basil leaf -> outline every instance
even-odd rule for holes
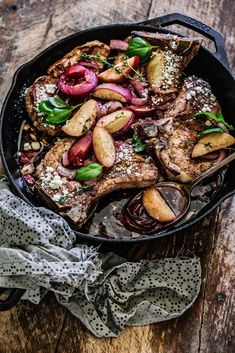
[[[98,163],[91,163],[86,166],[80,168],[76,170],[75,179],[78,181],[87,181],[95,178],[101,174],[102,172],[103,166]]]
[[[143,63],[144,62],[150,57],[153,48],[156,48],[156,46],[152,46],[148,41],[140,37],[135,37],[130,40],[128,48],[126,52],[127,56],[130,57],[137,55],[141,57]]]
[[[53,111],[44,118],[43,123],[54,125],[57,125],[63,123],[70,117],[71,113],[71,109],[64,109],[54,108]]]
[[[59,108],[64,108],[68,107],[67,103],[63,101],[60,97],[49,97],[48,99],[49,101],[54,107]]]
[[[217,114],[217,115],[213,113],[209,112],[199,112],[194,115],[195,118],[199,117],[197,116],[205,115],[214,120],[218,122],[223,124],[231,130],[234,130],[234,127],[233,126],[226,122],[221,111]]]
[[[135,152],[138,152],[136,153],[144,151],[146,147],[146,144],[142,143],[141,139],[136,135],[133,135],[132,142],[133,143]]]
[[[49,101],[50,100],[43,100],[45,101],[41,101],[38,106],[38,107],[39,112],[46,114],[51,113],[53,111],[54,107]]]
[[[197,135],[200,137],[202,137],[209,134],[217,132],[218,133],[224,133],[225,131],[221,128],[211,128],[213,129],[209,129],[202,132]]]

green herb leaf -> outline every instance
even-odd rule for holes
[[[76,170],[75,179],[78,181],[87,181],[95,178],[101,174],[102,172],[103,166],[98,163],[91,163],[87,165]]]
[[[146,145],[144,142],[143,144],[139,136],[137,135],[133,135],[132,142],[133,143],[135,152],[138,152],[136,153],[144,151],[146,147]]]
[[[137,55],[141,57],[142,61],[143,62],[147,61],[151,54],[152,53],[152,49],[157,47],[158,46],[153,46],[146,40],[140,37],[135,37],[130,40],[128,48],[126,52],[127,56],[130,57]]]
[[[198,134],[199,139],[200,138],[206,135],[213,133],[224,133],[225,131],[221,128],[211,128],[213,129],[208,129]]]
[[[44,114],[47,114],[52,112],[54,108],[54,107],[50,102],[49,100],[43,100],[45,101],[41,101],[38,106],[39,113],[40,112]]]
[[[44,118],[43,123],[54,125],[58,125],[64,123],[70,116],[72,111],[69,107],[69,109],[66,109],[54,108],[53,111]]]
[[[195,119],[196,118],[203,115],[207,116],[212,119],[216,121],[225,125],[228,129],[233,130],[234,130],[234,127],[225,121],[225,120],[221,111],[217,114],[217,115],[211,112],[199,112],[194,115]]]
[[[49,97],[48,99],[49,101],[54,107],[59,108],[64,108],[68,107],[67,103],[63,101],[60,97]]]

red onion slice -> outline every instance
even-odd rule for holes
[[[144,85],[139,81],[134,80],[130,80],[131,85],[132,85],[140,97],[144,96],[143,95],[143,93],[145,89]]]
[[[79,62],[79,65],[86,67],[89,69],[94,69],[98,72],[99,71],[99,67],[98,64],[93,61],[87,61],[85,62]]]
[[[148,103],[148,99],[146,98],[140,98],[132,97],[131,102],[132,105],[137,106],[144,106]]]
[[[114,39],[110,41],[110,49],[115,49],[125,51],[127,50],[129,44],[126,42],[122,40],[118,40]]]
[[[60,176],[67,177],[69,179],[74,179],[76,171],[76,169],[70,169],[66,168],[61,165],[57,168],[57,171]]]
[[[70,163],[68,157],[68,151],[66,152],[64,152],[62,156],[62,163],[64,167],[68,167]]]

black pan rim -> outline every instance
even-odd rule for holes
[[[86,32],[94,31],[100,29],[116,28],[120,27],[122,28],[137,27],[141,29],[158,32],[174,34],[181,36],[183,36],[182,34],[168,30],[151,26],[145,25],[141,23],[121,23],[119,24],[110,24],[98,26],[79,31],[63,38],[53,43],[48,47],[46,48],[33,58],[19,67],[14,74],[10,88],[4,100],[1,112],[0,125],[0,133],[2,138],[3,133],[3,123],[6,107],[14,89],[19,75],[27,67],[35,63],[41,56],[54,49],[59,45],[71,39],[75,38],[82,33],[82,34],[86,34]],[[199,222],[210,214],[227,198],[235,194],[235,189],[230,192],[228,192],[220,197],[216,203],[212,204],[210,208],[200,215],[180,226],[173,229],[167,230],[154,234],[141,236],[134,238],[106,238],[98,236],[82,233],[72,227],[77,237],[89,241],[110,244],[137,243],[156,240],[163,237],[177,234],[185,230]],[[3,145],[3,141],[0,137],[0,153],[5,171],[8,179],[12,187],[21,198],[32,207],[35,207],[27,198],[22,191],[18,188],[10,171],[5,157]],[[202,47],[208,54],[213,55],[206,47]],[[232,76],[231,72],[223,65],[223,69],[226,70],[229,75]]]

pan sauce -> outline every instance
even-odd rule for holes
[[[97,207],[86,224],[81,231],[97,236],[98,235],[107,238],[125,238],[142,237],[145,235],[152,234],[167,226],[167,225],[156,221],[149,217],[142,204],[142,196],[140,190],[121,191],[112,193],[100,200]],[[189,210],[185,216],[177,225],[184,223],[198,214],[212,199],[222,186],[224,177],[224,172],[220,172],[216,176],[209,178],[201,185],[195,187],[192,192],[192,200]],[[159,190],[166,198],[168,204],[172,207],[177,215],[184,206],[184,200],[179,193],[172,194],[169,190]]]

